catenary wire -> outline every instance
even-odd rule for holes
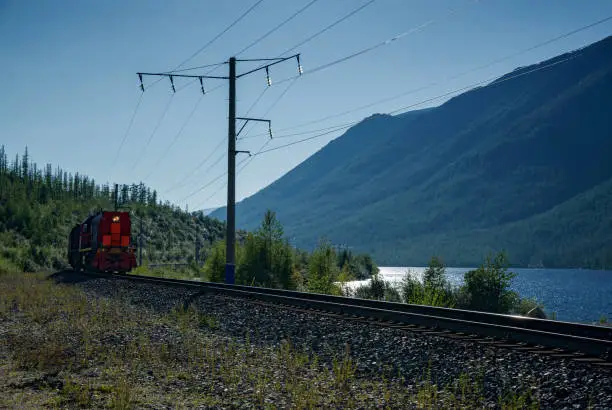
[[[471,84],[421,101],[387,112],[390,115],[398,113],[448,96],[469,90],[484,84],[490,83],[490,86],[494,86],[510,80],[514,79],[564,63],[579,56],[579,52],[567,58],[524,72],[505,78],[494,77]],[[253,156],[261,155],[265,153],[288,147],[294,145],[312,140],[352,126],[360,122],[361,121],[355,121],[355,122],[341,126],[339,128],[296,141],[279,146],[270,148],[259,152]]]
[[[143,99],[144,93],[141,92],[140,94],[134,110],[120,144],[118,148],[115,156],[111,166],[111,170],[115,169],[114,167],[129,133],[132,127],[135,118],[141,105]]]
[[[408,35],[421,30],[435,22],[435,20],[431,20],[406,32],[400,34],[390,39],[351,55],[327,64],[318,67],[309,71],[309,73],[319,71],[332,65],[337,64],[377,48],[390,43]],[[235,55],[238,55],[250,48],[281,27],[316,2],[318,0],[312,0],[311,2],[267,33]],[[249,157],[247,163],[242,168],[238,170],[238,173],[244,169],[252,161],[253,157],[263,152],[262,150],[269,144],[271,140],[267,140],[257,152]],[[287,90],[294,84],[296,79],[300,78],[302,76],[296,76],[283,80],[282,82],[293,80]],[[454,9],[450,11],[449,15],[455,14],[457,12]],[[192,194],[198,193],[197,191]]]
[[[147,141],[142,148],[142,150],[137,156],[137,158],[132,167],[130,171],[133,171],[139,163],[143,156],[147,148],[151,142],[154,136],[158,130],[170,107],[173,101],[174,93],[169,96],[170,97],[165,107]]]
[[[245,17],[254,9],[265,0],[259,0],[255,3],[235,20],[227,27],[210,40],[203,46],[169,72],[180,72],[176,70],[178,69],[191,60],[207,48],[219,38],[233,27]],[[214,66],[213,71],[218,66],[225,63],[220,63],[216,64],[212,64],[198,67],[196,68],[202,68],[207,67]],[[161,77],[154,82],[146,88],[149,88],[161,81]],[[186,71],[194,68],[189,68],[181,71]]]
[[[388,45],[394,42],[410,35],[421,31],[427,27],[435,23],[438,19],[432,19],[395,36],[368,47],[365,48],[353,53],[330,62],[320,65],[310,70],[306,70],[301,74],[286,78],[275,83],[276,85],[298,78],[321,71],[325,69],[344,62],[372,51],[384,46]],[[449,17],[457,13],[457,9],[450,9],[445,17]],[[473,0],[468,3],[477,3],[479,0]]]
[[[251,48],[260,42],[279,29],[293,19],[317,2],[319,0],[311,0],[310,2],[293,14],[279,24],[251,43],[234,55],[238,56]]]
[[[482,69],[497,63],[527,52],[567,37],[571,35],[603,23],[612,19],[612,16],[610,16],[556,37],[500,59],[495,60],[485,65],[477,67],[466,72],[457,75],[449,78],[456,78],[471,72]],[[315,139],[339,130],[347,128],[359,122],[356,122],[340,125],[329,131],[304,139],[280,146],[264,150],[265,146],[269,144],[269,140],[253,155],[245,159],[249,161],[238,172],[242,171],[252,160],[255,156],[304,142]],[[489,79],[427,99],[414,104],[391,111],[390,114],[396,113],[411,108],[460,92],[491,81],[496,78]],[[535,72],[566,61],[578,55],[573,55],[572,57],[516,75],[512,76],[496,81],[496,84],[500,83]],[[375,103],[371,103],[353,110],[346,111],[336,115],[335,116],[343,115],[350,112],[369,107],[378,103],[392,100],[413,92],[419,91],[429,86],[418,88],[380,101]],[[333,117],[333,116],[328,116],[316,122]],[[283,130],[290,129],[298,127],[290,127]],[[300,78],[296,76],[292,79]],[[308,124],[313,123],[311,120]],[[301,124],[306,125],[307,123]]]
[[[423,86],[413,89],[370,103],[348,110],[298,124],[293,126],[283,128],[276,131],[287,131],[341,116],[400,98],[404,96],[428,89],[445,81],[456,79],[463,76],[489,67],[493,65],[507,60],[552,43],[606,22],[612,20],[612,15],[608,17],[575,29],[545,41],[494,60],[482,65],[473,68],[442,80],[433,82]],[[249,138],[262,136],[267,134],[262,133],[251,136]],[[313,132],[319,131],[315,129]]]
[[[219,143],[209,154],[206,158],[202,161],[185,177],[178,183],[174,185],[170,188],[164,191],[163,193],[168,193],[184,187],[187,183],[186,181],[192,176],[207,163],[210,158],[217,152],[218,148],[222,146],[226,142],[224,137]],[[205,173],[209,171],[216,165],[224,158],[226,154],[222,152],[222,155],[215,160],[207,169]]]
[[[205,204],[213,197],[218,194],[221,190],[227,186],[227,181],[224,181],[221,186],[210,195],[206,198],[199,204],[195,207],[195,209],[199,209],[200,208]],[[243,159],[237,163],[237,166],[239,166],[245,161],[249,158],[243,158]],[[227,175],[227,173],[226,172],[223,176]]]
[[[173,69],[175,70],[181,67],[189,61],[194,58],[203,51],[207,48],[219,38],[233,27],[245,17],[254,9],[263,2],[263,0],[259,0],[255,3],[235,20],[231,24],[218,34],[210,40],[203,46],[194,53],[189,57],[182,62],[176,67]]]
[[[163,160],[168,153],[172,147],[177,141],[185,128],[195,113],[200,103],[203,99],[203,95],[199,97],[190,113],[183,123],[179,130],[175,135],[172,141],[160,157],[155,163],[151,170],[144,179],[146,181],[158,168],[159,163]]]
[[[289,53],[299,47],[311,41],[322,34],[339,24],[346,20],[355,14],[362,10],[376,1],[377,0],[370,0],[363,4],[342,17],[330,24],[324,28],[313,34],[292,47],[288,49],[280,55],[285,55]]]
[[[208,161],[223,145],[225,138],[222,138],[219,142],[215,147],[204,160],[203,160],[183,178],[179,182],[175,184],[164,192],[165,193],[171,192],[177,189],[181,188],[186,185],[186,181],[198,171],[201,167],[205,165]],[[248,115],[250,112],[264,95],[268,88],[267,86],[256,99],[249,109],[247,111],[245,115]],[[223,154],[218,160],[213,163],[209,169],[213,166],[217,164],[224,156]]]

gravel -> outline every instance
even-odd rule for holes
[[[433,382],[440,386],[456,381],[462,373],[475,380],[482,379],[485,397],[493,406],[502,393],[515,392],[520,393],[530,388],[538,398],[541,408],[568,409],[592,408],[597,409],[612,409],[612,371],[571,360],[489,346],[478,343],[383,327],[306,312],[302,312],[221,295],[204,294],[193,299],[193,303],[198,310],[217,318],[219,326],[216,330],[220,335],[231,336],[240,341],[248,337],[250,343],[267,347],[280,345],[282,340],[289,340],[292,345],[318,357],[322,366],[331,366],[332,358],[343,354],[348,344],[351,356],[358,366],[357,377],[372,377],[376,374],[401,381],[409,387],[418,384],[428,372]],[[180,303],[184,303],[198,291],[120,280],[82,278],[71,273],[57,276],[58,280],[75,282],[89,295],[96,297],[123,298],[134,304],[142,305],[161,311],[168,311]]]

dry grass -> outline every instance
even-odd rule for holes
[[[369,380],[358,377],[348,344],[329,369],[320,364],[317,358],[295,350],[288,340],[278,348],[256,347],[247,341],[241,344],[213,333],[218,324],[217,319],[195,309],[178,307],[166,314],[127,304],[120,300],[88,298],[78,287],[56,284],[39,274],[0,274],[0,381],[0,408],[100,408],[131,409],[155,405],[173,408],[213,407],[250,408],[407,408],[475,408],[484,403],[479,381],[461,377],[454,385],[443,388],[432,383],[426,375],[419,381],[405,381],[398,377]],[[523,395],[508,395],[497,404],[503,408],[523,408],[534,405],[530,397]]]

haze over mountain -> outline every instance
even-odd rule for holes
[[[612,136],[610,117],[612,113],[612,36],[587,47],[532,66],[517,69],[488,85],[462,94],[435,108],[393,116],[377,114],[363,120],[275,182],[237,205],[237,227],[251,229],[257,225],[266,209],[274,210],[297,247],[312,248],[321,237],[371,253],[379,265],[422,265],[434,254],[441,256],[448,265],[475,265],[489,251],[506,249],[512,263],[520,265],[542,262],[546,266],[574,266],[599,267],[612,265]],[[212,212],[212,217],[225,218],[225,207]]]

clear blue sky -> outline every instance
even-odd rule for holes
[[[200,97],[198,85],[194,84],[177,93],[149,146],[144,147],[171,95],[169,81],[163,81],[146,91],[115,167],[111,166],[140,95],[136,71],[168,71],[194,53],[252,5],[256,0],[198,1],[42,1],[0,0],[0,77],[3,85],[0,100],[1,141],[11,156],[29,146],[32,159],[42,165],[47,162],[94,177],[98,182],[113,181],[125,183],[143,181],[159,191],[161,198],[193,209],[225,205],[225,176],[187,200],[180,200],[225,171],[226,157],[207,173],[208,166],[224,153],[227,143],[182,187],[176,185],[227,136],[227,83],[210,80],[205,87],[224,86],[206,95],[174,145],[168,147]],[[392,43],[345,62],[303,77],[296,82],[268,115],[276,135],[318,129],[361,119],[376,112],[386,112],[575,49],[612,34],[611,21],[551,44],[452,80],[447,78],[487,63],[612,14],[611,0],[559,1],[507,0],[376,0],[357,14],[298,49],[305,71],[368,47],[427,22],[431,24]],[[311,1],[309,0],[264,0],[250,14],[185,66],[222,62]],[[275,57],[368,0],[319,0],[296,18],[239,57],[244,58]],[[237,199],[249,196],[275,180],[342,133],[338,132],[255,158],[237,177]],[[264,71],[237,81],[237,113],[242,116],[266,86]],[[364,105],[434,82],[439,83],[419,92],[360,111],[286,131],[282,129]],[[249,116],[262,116],[289,83],[270,86]],[[291,76],[296,72],[295,62],[288,62],[271,69],[272,82]],[[266,141],[266,135],[240,141],[237,149],[257,151]],[[311,135],[305,135],[271,141],[269,148]],[[255,125],[247,136],[266,132],[265,125]],[[213,73],[226,76],[227,65]],[[239,73],[253,66],[240,63]],[[143,157],[134,169],[137,156]],[[177,78],[177,87],[185,83]],[[442,99],[427,105],[438,105]]]

